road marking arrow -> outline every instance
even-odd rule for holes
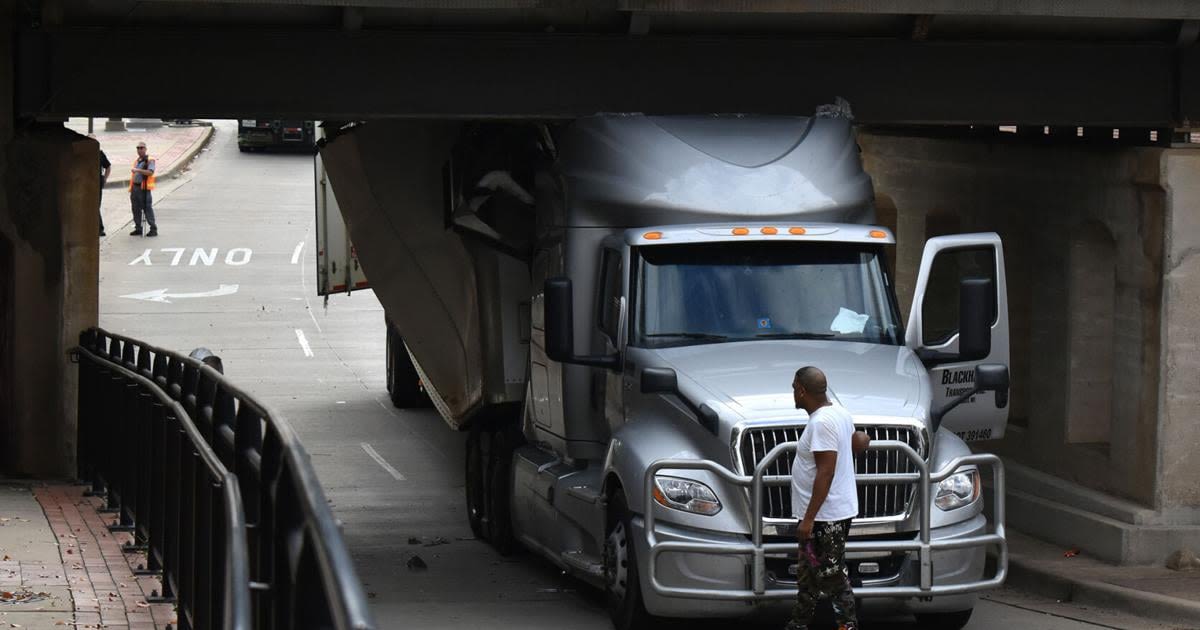
[[[236,284],[230,285],[221,284],[217,289],[205,292],[179,293],[168,293],[169,289],[167,288],[120,296],[119,297],[146,301],[171,303],[171,299],[186,299],[193,298],[214,297],[235,294],[240,286]]]

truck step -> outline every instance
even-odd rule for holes
[[[563,563],[587,577],[600,580],[603,576],[603,567],[601,559],[587,554],[581,550],[570,550],[560,554]]]
[[[595,504],[600,502],[602,497],[601,488],[597,486],[589,484],[580,483],[568,486],[567,493],[572,497],[589,504]]]

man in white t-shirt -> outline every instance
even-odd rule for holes
[[[817,602],[824,597],[830,597],[839,629],[857,629],[855,602],[845,560],[845,546],[852,519],[859,513],[853,456],[866,448],[870,438],[864,433],[857,433],[850,412],[828,400],[826,375],[820,370],[810,365],[797,371],[793,383],[795,405],[808,413],[809,421],[801,435],[792,470],[791,501],[794,515],[799,521],[797,532],[799,555],[797,567],[798,598],[786,630],[807,630],[812,621]]]

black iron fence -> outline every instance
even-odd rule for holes
[[[242,629],[368,629],[376,627],[339,530],[306,453],[290,426],[199,358],[189,357],[98,329],[83,332],[79,348],[79,474],[104,496],[117,521],[113,528],[133,532],[135,548],[147,550],[147,572],[162,573],[163,598],[176,601],[181,630],[217,628]]]

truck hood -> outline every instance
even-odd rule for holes
[[[715,399],[746,419],[760,420],[804,417],[804,412],[795,408],[791,386],[796,369],[808,365],[819,367],[828,377],[831,397],[854,414],[901,417],[925,417],[929,404],[927,373],[917,357],[906,347],[852,342],[816,340],[763,340],[757,341],[696,345],[656,350],[659,357],[677,371],[682,392],[700,404]]]

